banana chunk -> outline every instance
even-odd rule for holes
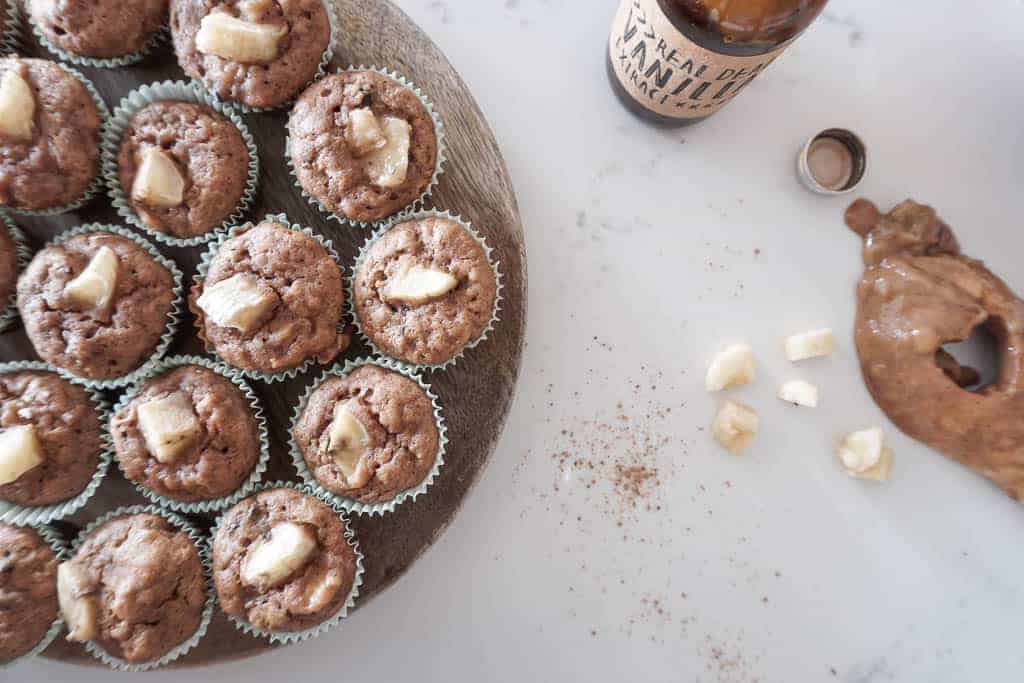
[[[370,475],[365,466],[361,465],[360,459],[369,446],[369,436],[364,426],[351,410],[347,402],[337,404],[334,409],[333,417],[328,429],[328,450],[332,455],[335,463],[344,475],[349,486],[356,488],[365,485]]]
[[[414,265],[403,269],[395,278],[390,281],[384,293],[386,301],[412,305],[419,305],[444,296],[458,285],[458,280],[449,273],[441,270]]]
[[[203,431],[188,396],[182,392],[175,392],[165,397],[143,403],[137,409],[139,427],[145,441],[147,449],[160,463],[171,463],[193,444]]]
[[[0,431],[0,485],[4,485],[15,481],[27,472],[41,464],[44,460],[42,449],[37,437],[34,426],[30,424],[12,426]]]
[[[108,247],[102,245],[92,257],[84,270],[75,278],[65,285],[64,294],[71,301],[79,306],[98,308],[105,308],[112,299],[117,287],[119,261],[114,251]]]
[[[386,140],[385,144],[369,153],[366,157],[365,169],[372,183],[380,187],[389,188],[400,186],[405,182],[408,171],[411,125],[402,118],[384,117],[381,128]]]
[[[831,329],[825,328],[803,332],[787,337],[784,342],[786,358],[794,362],[815,357],[828,356],[834,352],[835,346],[834,336]]]
[[[346,140],[356,156],[362,156],[374,150],[380,149],[387,144],[387,140],[374,113],[368,108],[361,108],[349,111],[349,122],[346,132]]]
[[[134,200],[153,207],[162,208],[176,207],[182,204],[185,186],[185,180],[174,160],[163,150],[157,147],[148,147],[141,155],[141,161],[132,186],[131,195]]]
[[[36,104],[34,96],[30,86],[20,74],[14,69],[8,69],[0,80],[0,134],[6,137],[21,141],[31,140],[34,132],[34,116]]]
[[[242,63],[264,63],[272,61],[278,57],[279,43],[288,30],[286,26],[256,23],[221,12],[213,12],[202,18],[195,40],[196,47],[201,53],[214,55],[230,61]]]
[[[817,407],[819,400],[819,391],[817,386],[802,380],[793,380],[783,384],[780,388],[778,394],[779,398],[784,401],[799,406],[811,407],[812,408]]]
[[[715,356],[708,368],[705,382],[707,391],[712,392],[719,391],[734,386],[746,384],[754,381],[756,375],[753,352],[750,346],[743,344],[736,344],[728,347]]]
[[[71,561],[59,564],[57,574],[57,591],[60,610],[69,631],[67,640],[77,642],[93,640],[97,635],[98,607],[94,588],[90,585],[89,578],[79,565]]]
[[[892,468],[893,452],[885,443],[883,430],[877,427],[854,432],[846,436],[840,445],[838,451],[838,457],[841,465],[848,475],[856,478],[886,481]]]
[[[717,414],[712,425],[712,434],[719,443],[732,453],[738,454],[749,445],[759,430],[760,420],[756,411],[746,405],[732,401],[726,401]]]
[[[290,522],[283,522],[273,526],[267,535],[256,540],[250,547],[243,560],[240,572],[241,581],[246,585],[257,587],[262,590],[275,587],[287,581],[292,575],[306,564],[317,547],[316,535],[307,525]]]
[[[257,279],[254,275],[241,273],[205,288],[202,295],[197,299],[197,304],[211,321],[220,326],[234,328],[245,334],[251,333],[270,310],[277,305],[279,298],[276,293],[268,288],[260,288]]]

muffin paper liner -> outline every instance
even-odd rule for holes
[[[5,4],[6,12],[6,20],[4,30],[0,36],[0,55],[6,56],[13,53],[17,53],[21,46],[21,37],[20,33],[22,24],[22,16],[20,4],[19,0],[6,0]]]
[[[33,506],[24,506],[0,500],[0,521],[21,526],[44,524],[69,517],[83,507],[98,489],[106,475],[113,456],[113,450],[109,427],[111,413],[109,405],[97,390],[78,379],[64,377],[73,383],[85,387],[100,417],[102,448],[96,469],[91,479],[82,492],[67,500],[47,505]],[[0,375],[26,370],[37,371],[46,371],[60,374],[57,368],[48,363],[36,361],[15,361],[0,364]]]
[[[80,197],[67,205],[38,209],[26,209],[8,206],[1,207],[5,210],[18,215],[37,216],[51,216],[71,212],[83,206],[102,190],[104,184],[101,159],[97,159],[97,175]],[[79,80],[86,88],[94,100],[99,116],[98,145],[102,143],[102,136],[103,130],[110,116],[109,110],[101,95],[89,79],[84,76],[80,71],[65,64],[57,64],[65,71]]]
[[[396,72],[374,66],[356,66],[336,70],[335,74],[360,71],[372,71],[396,81],[414,93],[422,103],[433,120],[437,150],[435,168],[430,181],[419,197],[407,206],[390,215],[374,221],[356,221],[332,212],[317,199],[307,192],[299,181],[290,150],[290,136],[286,134],[284,157],[294,185],[309,204],[315,207],[329,219],[334,220],[343,225],[358,228],[368,228],[386,221],[395,216],[423,207],[437,185],[447,159],[447,150],[445,142],[443,125],[433,104],[415,84]]]
[[[0,671],[14,666],[20,662],[33,658],[41,653],[52,643],[63,628],[64,624],[61,614],[58,608],[57,617],[43,637],[31,650],[5,663],[0,663]],[[43,525],[35,525],[30,527],[50,546],[56,556],[59,563],[68,559],[67,548],[62,538],[50,527]]]
[[[407,212],[398,215],[375,231],[366,241],[357,255],[348,284],[346,295],[346,302],[356,331],[363,342],[375,355],[387,358],[391,357],[378,348],[363,329],[357,311],[355,301],[355,279],[373,243],[393,227],[404,222],[432,217],[453,220],[465,229],[483,249],[487,260],[495,274],[496,282],[495,298],[491,317],[478,337],[464,345],[454,356],[441,364],[416,364],[396,358],[400,362],[405,363],[417,371],[431,371],[442,370],[455,364],[461,359],[467,349],[472,349],[487,339],[500,319],[501,304],[503,300],[503,278],[499,262],[493,259],[493,250],[469,222],[447,211],[426,210]]]
[[[334,615],[317,625],[301,631],[287,631],[275,632],[262,630],[239,617],[225,613],[234,626],[241,631],[256,637],[265,638],[274,644],[288,644],[304,641],[317,636],[339,625],[347,616],[354,605],[363,581],[364,567],[364,557],[343,509],[321,490],[317,488],[292,482],[279,481],[265,484],[252,492],[252,496],[267,489],[290,488],[311,496],[330,506],[341,520],[345,528],[345,536],[356,557],[356,571],[352,586],[346,599]],[[210,555],[212,563],[212,547],[224,515],[216,520],[210,532]],[[216,595],[215,585],[212,592]]]
[[[259,483],[268,466],[270,454],[268,434],[265,416],[257,397],[240,372],[224,364],[201,357],[184,355],[167,357],[154,365],[147,374],[141,377],[124,392],[111,412],[117,413],[131,401],[149,380],[171,369],[188,365],[194,365],[206,368],[228,379],[241,391],[248,402],[256,421],[260,448],[259,457],[250,475],[235,492],[217,499],[189,502],[179,501],[157,493],[139,482],[132,482],[138,492],[152,502],[163,507],[182,513],[199,514],[214,512],[230,506],[249,494]],[[114,447],[114,459],[121,465]]]
[[[127,515],[142,514],[159,515],[187,534],[197,548],[203,569],[206,592],[206,598],[198,626],[193,635],[156,660],[139,663],[131,663],[109,654],[93,640],[84,643],[85,649],[93,656],[114,670],[132,672],[142,672],[162,667],[182,657],[196,646],[206,633],[210,623],[215,603],[209,545],[202,533],[181,516],[153,505],[136,505],[116,509],[101,516],[82,529],[71,545],[71,558],[75,555],[82,544],[88,536],[104,523],[114,518]]]
[[[110,379],[97,380],[78,376],[66,369],[54,366],[55,370],[63,376],[91,388],[102,389],[110,389],[119,388],[132,383],[145,374],[162,358],[173,339],[180,318],[182,299],[182,273],[173,260],[165,257],[151,244],[140,236],[123,227],[107,224],[91,223],[72,228],[58,235],[44,247],[57,246],[78,235],[96,232],[108,232],[131,240],[140,246],[171,273],[174,282],[173,297],[165,330],[150,356],[136,369],[122,376]]]
[[[16,250],[17,274],[20,275],[31,260],[32,254],[25,236],[10,217],[4,213],[0,213],[0,218],[3,222],[15,245]],[[0,332],[7,330],[18,315],[16,304],[17,295],[16,286],[11,291],[6,307],[0,314]]]
[[[372,516],[393,512],[396,507],[407,500],[413,500],[425,493],[438,475],[444,463],[444,457],[448,441],[446,424],[443,418],[439,399],[432,389],[411,367],[390,359],[361,358],[345,362],[343,366],[338,365],[326,371],[304,391],[295,407],[289,427],[289,442],[292,461],[301,479],[339,507],[357,514]],[[330,376],[345,376],[357,368],[366,365],[375,365],[401,374],[417,383],[424,391],[431,402],[439,437],[437,454],[432,469],[417,486],[398,493],[392,500],[382,503],[368,504],[333,493],[320,484],[310,469],[294,436],[294,429],[312,394]]]
[[[290,107],[296,98],[300,94],[311,84],[323,77],[330,62],[334,58],[335,45],[340,36],[339,23],[332,0],[324,0],[323,4],[327,15],[329,26],[329,36],[328,45],[322,54],[318,67],[313,77],[305,84],[299,88],[294,96],[276,105],[269,107],[254,107],[235,100],[221,98],[214,92],[208,89],[201,79],[192,79],[197,85],[207,91],[214,100],[230,104],[246,114],[270,112]]]
[[[98,68],[119,68],[139,63],[169,36],[166,24],[162,26],[151,35],[140,51],[110,58],[99,58],[80,55],[70,52],[52,43],[36,23],[30,11],[25,11],[26,22],[31,26],[34,35],[42,47],[62,61],[72,63],[78,66]]]
[[[259,174],[259,160],[258,149],[251,133],[236,109],[215,99],[195,82],[175,81],[168,80],[144,85],[128,93],[114,111],[103,130],[101,150],[102,171],[112,205],[126,222],[146,232],[158,241],[169,245],[183,247],[199,245],[209,241],[219,233],[240,222],[255,198]],[[150,227],[134,211],[129,197],[120,183],[118,160],[118,152],[124,135],[134,114],[146,106],[158,101],[183,101],[208,106],[227,118],[240,132],[249,154],[248,175],[243,195],[230,215],[224,219],[220,225],[203,234],[190,237],[177,237]]]
[[[303,373],[316,362],[316,358],[309,358],[292,368],[274,373],[266,373],[254,370],[233,367],[218,355],[213,345],[207,342],[203,336],[203,330],[199,325],[201,321],[198,315],[195,320],[199,338],[209,352],[247,378],[259,380],[270,383],[291,379]],[[208,249],[204,252],[198,265],[193,281],[193,287],[204,282],[211,263],[223,244],[243,231],[255,226],[257,222],[249,222],[243,225],[231,228],[228,232],[219,234],[216,240],[211,242]],[[315,232],[311,228],[292,223],[286,214],[267,214],[261,221],[273,221],[310,236],[322,245],[341,270],[344,290],[344,269],[341,265],[340,258],[331,241],[325,237]],[[345,317],[342,310],[338,326],[339,332],[343,331],[345,326]]]

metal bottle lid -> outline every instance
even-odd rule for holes
[[[864,177],[867,167],[867,152],[863,141],[852,131],[841,128],[830,128],[820,132],[809,138],[800,151],[797,162],[797,172],[802,183],[813,192],[825,195],[838,195],[848,193],[854,190]]]

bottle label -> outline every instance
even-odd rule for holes
[[[770,64],[788,45],[784,45],[764,54],[755,56],[724,55],[702,48],[676,29],[655,0],[622,0],[613,22],[609,44],[610,56],[614,71],[621,84],[637,103],[655,113],[673,118],[703,118],[719,110]]]

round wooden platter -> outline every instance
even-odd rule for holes
[[[388,67],[411,78],[436,105],[445,127],[449,161],[429,205],[457,213],[470,220],[494,249],[505,281],[501,320],[489,339],[468,353],[455,367],[426,376],[441,399],[450,437],[445,467],[427,494],[384,517],[351,519],[366,558],[366,571],[356,609],[398,579],[449,524],[492,453],[507,416],[520,365],[524,332],[527,278],[522,228],[512,185],[494,136],[464,82],[432,41],[389,0],[334,0],[340,27],[333,67],[360,64]],[[258,198],[247,218],[285,212],[293,222],[311,226],[334,241],[347,271],[366,235],[331,222],[304,201],[293,186],[283,159],[287,111],[245,116],[262,155]],[[293,468],[287,461],[288,420],[297,397],[317,374],[318,370],[282,384],[252,383],[269,416],[273,462],[264,481],[296,478]],[[137,66],[111,70],[83,68],[113,109],[130,90],[146,82],[184,78],[167,43]],[[219,611],[202,643],[174,666],[191,666],[254,655],[272,646],[238,632]],[[49,218],[15,218],[36,249],[62,230],[86,222],[120,223],[104,194],[76,213]],[[69,539],[83,523],[114,507],[145,502],[114,469],[92,501],[74,518],[58,525]],[[21,328],[0,336],[0,360],[36,358]],[[189,315],[181,323],[170,353],[202,353]],[[81,647],[58,639],[43,655],[63,660],[97,664]],[[192,276],[201,248],[158,247],[177,261],[189,282]],[[22,54],[50,58],[25,29]],[[356,341],[345,358],[362,356],[366,351]],[[194,521],[208,527],[211,519],[198,517]]]

